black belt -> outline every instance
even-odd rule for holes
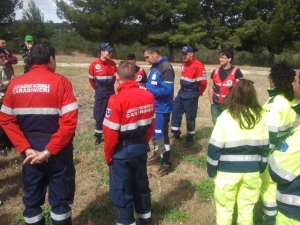
[[[141,137],[137,138],[129,139],[121,140],[119,141],[118,146],[124,147],[129,145],[138,144],[144,143],[146,142],[146,138],[144,137]]]
[[[184,92],[198,92],[199,91],[198,88],[190,88],[192,89],[181,87],[181,89],[180,90]]]
[[[53,134],[51,133],[34,132],[23,132],[26,138],[51,138]]]

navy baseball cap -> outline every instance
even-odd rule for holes
[[[184,46],[181,51],[182,54],[185,54],[189,52],[194,52],[193,48],[190,46]]]
[[[104,50],[110,52],[114,49],[108,44],[110,43],[102,42],[99,44],[99,50]]]

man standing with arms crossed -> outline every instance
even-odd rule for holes
[[[144,57],[147,62],[152,65],[149,72],[147,82],[144,88],[154,95],[155,99],[156,116],[155,131],[152,141],[154,146],[154,152],[153,156],[148,159],[148,165],[160,163],[160,165],[157,171],[160,176],[166,175],[169,171],[171,166],[170,157],[170,145],[168,131],[168,126],[170,119],[170,114],[172,111],[173,106],[174,88],[174,82],[175,74],[172,65],[167,61],[167,57],[161,55],[158,46],[152,43],[146,46],[143,50]]]
[[[23,214],[26,225],[45,225],[45,220],[43,211],[41,207],[44,204],[47,186],[50,192],[48,197],[51,208],[51,220],[53,225],[72,225],[72,211],[69,205],[73,203],[75,190],[75,168],[73,162],[73,146],[72,142],[77,124],[78,116],[78,106],[73,91],[71,82],[65,77],[59,74],[55,73],[56,65],[54,47],[46,43],[35,44],[31,51],[32,69],[27,73],[21,76],[12,79],[5,95],[0,114],[0,123],[11,140],[23,158],[23,180],[25,192],[23,198],[23,202],[26,207]]]
[[[89,81],[92,87],[95,91],[94,112],[93,110],[94,118],[96,121],[95,131],[94,135],[96,138],[94,145],[99,145],[101,142],[103,130],[102,131],[102,126],[109,97],[115,93],[114,88],[116,67],[116,65],[114,61],[110,59],[113,49],[108,43],[102,42],[99,45],[99,58],[91,63],[89,67]]]
[[[135,80],[135,65],[125,61],[119,65],[117,75],[117,80],[120,84],[117,89],[118,93],[110,97],[103,125],[104,137],[104,152],[106,161],[109,165],[110,177],[110,198],[115,207],[115,218],[118,225],[128,225],[135,224],[134,213],[134,207],[142,224],[149,224],[152,218],[151,211],[152,210],[147,172],[147,154],[150,150],[148,142],[149,142],[154,130],[155,106],[155,101],[153,95],[146,91],[139,89]]]
[[[185,147],[190,147],[194,144],[195,126],[195,122],[197,114],[198,104],[198,98],[203,95],[207,85],[206,73],[204,65],[200,62],[194,57],[194,49],[190,46],[184,46],[181,52],[183,61],[180,82],[181,87],[180,88],[177,96],[174,101],[173,112],[172,111],[171,131],[175,139],[179,140],[181,135],[180,129],[182,118],[183,113],[186,113],[187,134],[186,140]]]
[[[231,89],[235,86],[236,82],[243,77],[243,75],[239,68],[232,66],[232,62],[234,57],[234,51],[228,48],[223,48],[219,53],[219,59],[220,67],[217,68],[212,72],[211,77],[209,84],[209,88],[208,92],[211,105],[211,112],[213,124],[215,124],[218,116],[224,111],[223,100],[228,94]]]

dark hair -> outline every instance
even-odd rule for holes
[[[126,59],[129,60],[136,60],[136,57],[134,53],[131,53],[127,54],[127,55]]]
[[[289,101],[293,100],[294,96],[294,93],[292,83],[296,74],[295,70],[286,62],[282,62],[277,64],[276,64],[271,68],[269,77],[273,82],[275,87],[275,91],[276,95],[281,94]]]
[[[224,55],[228,58],[231,58],[231,62],[232,62],[234,57],[234,53],[232,49],[228,48],[224,48],[220,50],[219,55]]]
[[[51,44],[47,43],[40,43],[33,45],[33,46],[30,52],[31,59],[31,63],[32,65],[37,64],[47,64],[51,61],[50,60],[51,55],[55,60],[55,49]]]
[[[232,117],[238,122],[241,129],[251,129],[261,120],[262,116],[262,108],[258,101],[257,95],[256,91],[254,87],[254,82],[244,79],[240,79],[224,100],[224,105]]]
[[[135,76],[136,70],[135,65],[134,65],[126,60],[120,63],[117,69],[117,72],[119,76],[121,81],[131,80],[135,80]]]
[[[146,52],[150,54],[154,53],[155,52],[160,55],[160,51],[158,47],[155,43],[151,43],[147,45],[143,48],[143,53]]]
[[[0,40],[6,40],[6,39],[0,36]]]

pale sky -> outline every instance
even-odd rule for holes
[[[34,0],[34,1],[36,5],[44,15],[44,22],[50,21],[51,20],[56,23],[61,22],[63,22],[57,17],[56,12],[56,5],[53,0]],[[19,10],[16,10],[16,19],[18,20],[22,18],[22,15],[23,9]],[[23,0],[23,8],[26,9],[28,8],[28,4],[29,0]],[[69,2],[68,0],[64,2]]]

